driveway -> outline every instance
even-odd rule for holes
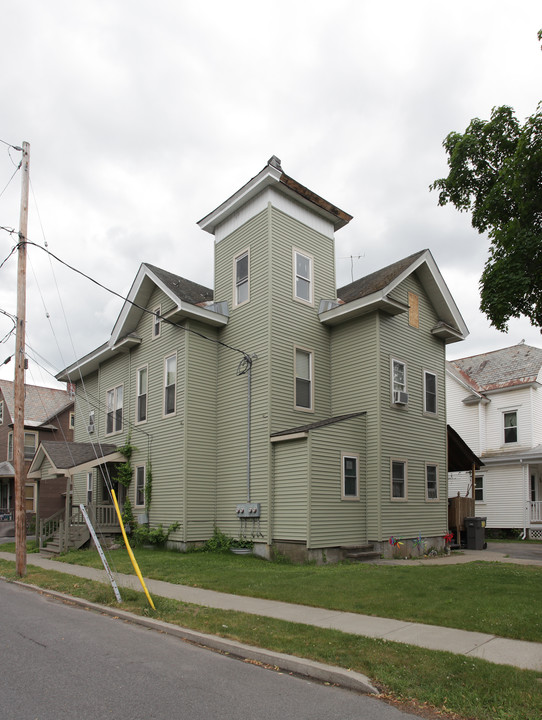
[[[479,551],[484,554],[496,553],[503,554],[511,558],[542,561],[542,543],[537,543],[519,542],[488,542],[486,551]]]

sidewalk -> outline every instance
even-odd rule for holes
[[[501,638],[494,635],[397,620],[291,604],[283,602],[240,596],[148,579],[144,579],[151,595],[166,597],[188,603],[226,610],[231,610],[342,631],[346,633],[414,645],[434,650],[440,650],[484,659],[493,663],[510,665],[525,669],[542,671],[542,643],[537,643]],[[27,557],[28,564],[109,584],[105,571],[81,566],[69,565],[33,554]],[[481,557],[474,551],[467,551],[462,555],[451,558],[420,561],[397,561],[398,564],[470,562]],[[136,576],[116,574],[117,586],[141,590]],[[524,565],[527,561],[511,559],[493,552],[489,560],[512,562]],[[15,562],[15,554],[0,552],[0,558]],[[387,563],[396,561],[381,561]]]

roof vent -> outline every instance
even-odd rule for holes
[[[281,162],[279,158],[274,155],[269,159],[267,164],[281,171],[282,171]]]

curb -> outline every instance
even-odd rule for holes
[[[202,633],[158,620],[141,616],[115,608],[104,606],[79,598],[19,581],[9,581],[11,583],[93,611],[179,638],[183,640],[221,653],[242,661],[249,660],[275,670],[282,670],[306,678],[343,687],[350,690],[365,694],[380,695],[379,690],[372,685],[368,677],[360,673],[335,666],[328,665],[307,659],[259,648],[221,637]]]

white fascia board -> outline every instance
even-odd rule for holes
[[[197,320],[209,325],[220,327],[227,325],[228,321],[228,317],[222,314],[212,311],[200,306],[187,303],[181,301],[177,303],[177,307],[164,315],[165,319],[175,322],[177,318],[184,318]]]
[[[270,442],[273,443],[282,442],[300,439],[308,438],[309,433],[306,431],[302,432],[294,433],[273,437],[270,438]]]
[[[100,364],[117,353],[108,346],[102,346],[82,359],[78,360],[55,376],[57,380],[64,382],[77,382],[83,375],[83,377],[98,369]]]
[[[126,326],[132,324],[135,327],[143,311],[133,305],[134,302],[143,307],[145,307],[150,297],[152,290],[149,285],[149,281],[159,286],[169,295],[171,294],[165,290],[163,285],[143,262],[140,267],[113,328],[109,342],[110,346],[114,346],[120,337],[130,332],[133,328],[125,330]],[[128,320],[132,319],[131,323]]]
[[[211,234],[214,234],[216,227],[230,215],[236,211],[243,205],[262,191],[267,186],[277,184],[280,180],[282,171],[268,164],[262,171],[214,210],[203,218],[197,224],[201,229]]]
[[[380,310],[392,315],[397,315],[407,311],[409,307],[387,297],[385,292],[381,291],[354,301],[342,304],[319,315],[320,322],[324,324],[331,325],[339,324],[355,317],[369,313],[373,311]]]

